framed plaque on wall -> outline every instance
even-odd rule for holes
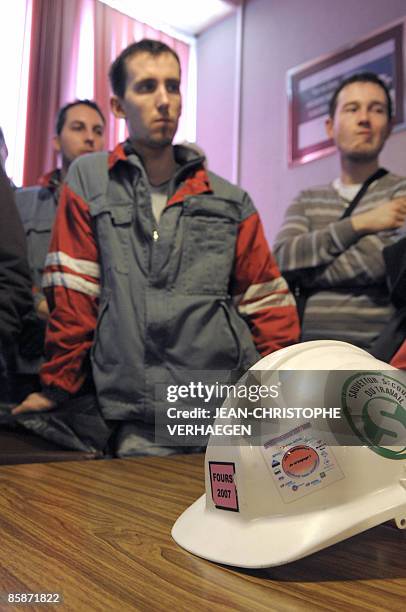
[[[404,87],[405,83],[404,68],[404,44],[405,22],[401,21],[392,25],[336,52],[294,68],[288,71],[289,123],[289,165],[303,164],[335,151],[334,142],[328,139],[325,130],[325,121],[328,116],[328,107],[331,96],[342,80],[357,72],[374,72],[388,85],[394,105],[394,128],[400,129],[405,127],[405,104]]]

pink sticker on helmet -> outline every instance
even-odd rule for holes
[[[209,468],[212,494],[212,498],[216,508],[238,512],[239,510],[237,491],[235,480],[235,464],[231,462],[215,462],[209,461]]]

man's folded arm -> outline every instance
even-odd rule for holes
[[[316,230],[310,231],[310,219],[306,213],[307,199],[301,194],[291,205],[287,210],[284,222],[275,240],[274,249],[275,256],[282,274],[290,279],[304,270],[312,270],[330,263],[339,255],[359,240],[360,236],[355,231],[349,218],[328,223],[325,228]]]
[[[366,235],[359,240],[357,244],[349,248],[329,264],[318,270],[313,273],[311,284],[312,288],[318,288],[362,286],[367,287],[380,282],[384,283],[386,272],[382,252],[384,247],[391,245],[399,239],[399,232],[388,232]]]

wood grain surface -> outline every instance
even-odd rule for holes
[[[1,603],[1,610],[81,611],[138,610],[208,611],[225,610],[263,611],[368,610],[400,610],[406,608],[406,533],[387,525],[380,526],[292,564],[267,570],[242,570],[218,565],[193,556],[177,546],[170,536],[172,525],[181,512],[204,492],[203,456],[192,456],[56,463],[0,467],[0,589],[1,593],[16,592],[63,593],[62,605],[11,606]]]

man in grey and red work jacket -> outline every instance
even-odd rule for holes
[[[299,329],[294,301],[267,246],[260,219],[247,193],[203,168],[205,159],[186,147],[172,145],[181,111],[179,58],[174,51],[159,41],[143,40],[126,48],[111,66],[112,110],[116,117],[126,119],[130,138],[109,154],[97,154],[74,161],[62,190],[44,281],[51,312],[46,346],[48,358],[41,371],[43,392],[30,395],[14,412],[54,410],[58,403],[80,392],[91,370],[103,421],[114,426],[114,454],[169,454],[177,449],[154,446],[154,411],[165,409],[154,396],[157,383],[176,384],[180,372],[202,370],[245,370],[261,356],[297,341]]]
[[[53,147],[61,156],[61,167],[53,170],[40,178],[37,185],[20,189],[15,192],[15,199],[24,228],[27,241],[28,257],[33,283],[34,308],[25,321],[20,340],[18,366],[20,373],[37,373],[44,350],[44,339],[45,323],[49,315],[47,303],[41,287],[45,261],[51,239],[51,234],[57,207],[60,189],[63,181],[73,160],[82,155],[103,150],[105,117],[94,100],[75,100],[59,109],[55,127],[55,135],[53,139]]]

